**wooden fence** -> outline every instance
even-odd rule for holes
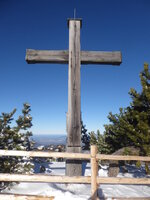
[[[24,151],[4,150],[0,150],[0,156],[17,156],[38,157],[47,157],[62,158],[73,159],[90,160],[91,162],[91,176],[76,176],[72,177],[64,176],[42,175],[32,174],[33,175],[19,174],[9,174],[1,173],[0,176],[0,181],[9,182],[40,182],[61,183],[80,183],[91,184],[91,198],[92,200],[96,200],[97,198],[97,193],[98,185],[101,184],[150,184],[150,179],[148,178],[129,178],[107,177],[98,177],[98,161],[101,160],[126,160],[139,161],[143,161],[147,162],[150,161],[150,157],[132,156],[107,155],[97,154],[97,148],[94,144],[91,147],[91,153],[89,154],[80,153],[54,152],[50,152],[28,151]],[[16,200],[20,200],[18,199],[25,200],[23,199],[30,200],[51,200],[55,198],[53,197],[35,196],[28,195],[6,194],[0,194],[0,199],[3,200],[9,200],[7,199]]]

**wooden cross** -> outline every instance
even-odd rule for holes
[[[69,51],[67,50],[56,51],[50,50],[37,50],[27,49],[26,54],[26,59],[27,63],[31,64],[36,63],[50,63],[69,64],[68,79],[68,102],[67,125],[67,151],[70,152],[77,152],[77,153],[81,152],[81,114],[80,91],[80,64],[101,64],[120,65],[122,61],[121,52],[116,51],[114,52],[90,51],[80,51],[80,30],[82,23],[82,19],[68,19],[69,35]],[[78,176],[82,175],[82,165],[81,161],[73,160],[66,160],[66,175],[71,176]]]

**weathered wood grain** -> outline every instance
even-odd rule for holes
[[[59,183],[90,183],[91,181],[91,177],[89,176],[75,176],[71,177],[67,176],[59,176],[45,175],[33,174],[35,175],[18,174],[1,174],[0,172],[0,181],[9,182],[36,182]]]
[[[111,177],[97,177],[97,183],[102,184],[109,184],[107,183],[116,184],[133,184],[137,185],[140,184],[138,185],[143,184],[150,184],[150,178],[127,178]]]
[[[84,64],[99,64],[116,65],[120,65],[122,62],[122,57],[121,52],[117,51],[112,52],[96,51],[81,51],[81,63]]]
[[[50,152],[34,151],[26,151],[10,150],[0,150],[0,156],[19,156],[36,157],[44,157],[51,158],[49,157],[58,158],[78,159],[87,160],[85,159],[90,159],[90,154],[79,153],[77,152],[81,152],[81,148],[79,147],[77,147],[77,151],[74,152],[76,153],[69,153],[72,151],[68,150],[68,152]]]
[[[26,52],[26,58],[25,58],[28,64],[41,63],[56,63],[60,64],[58,63],[66,64],[68,63],[68,59],[69,55],[68,51],[62,50],[54,51],[56,50],[39,50],[27,49]]]
[[[81,115],[80,84],[80,21],[70,20],[69,23],[69,57],[68,78],[68,104],[67,125],[67,149],[71,148],[70,149],[70,151],[75,152],[76,150],[81,151]],[[66,164],[66,175],[71,176],[81,176],[82,174],[82,165],[81,161],[67,161]]]
[[[26,59],[27,63],[31,64],[38,63],[45,63],[68,64],[69,60],[69,51],[67,50],[39,50],[27,49],[26,52]],[[120,65],[122,61],[122,59],[121,52],[117,51],[108,52],[102,51],[81,51],[80,54],[80,60],[81,64],[99,64],[116,65]]]
[[[67,130],[68,130],[67,135],[67,146],[72,147],[80,147],[81,145],[81,112],[80,93],[80,21],[76,21],[72,20],[73,21],[69,21],[69,59],[68,78],[68,103]]]
[[[90,158],[90,154],[84,153],[78,153],[79,151],[77,150],[76,152],[72,153],[71,152],[69,149],[68,152],[51,152],[33,151],[28,151],[10,150],[0,150],[0,156],[19,156],[36,157],[51,157],[58,158],[60,157],[65,158],[76,159],[80,159],[84,160],[85,159],[89,160]],[[137,161],[150,162],[150,157],[144,156],[128,156],[112,155],[96,154],[96,159],[99,160],[128,160]]]
[[[138,156],[129,156],[115,155],[111,155],[97,154],[96,157],[97,159],[102,160],[126,160],[139,161],[143,161],[147,162],[150,161],[150,157]]]
[[[74,177],[66,176],[60,176],[42,175],[33,175],[15,174],[0,174],[0,181],[9,182],[42,182],[61,183],[87,183],[87,184],[91,183],[91,177],[89,176],[72,176]],[[97,177],[97,183],[102,184],[109,184],[107,183],[116,184],[150,184],[150,178],[131,178],[107,177]]]
[[[69,176],[72,176],[73,173],[76,177],[80,171],[81,174],[82,170],[82,163],[81,158],[79,161],[79,157],[78,159],[76,155],[76,159],[70,160],[72,159],[67,159],[66,162],[66,172],[65,174]],[[81,147],[67,147],[67,152],[73,154],[77,154],[75,155],[81,154],[78,152],[81,152]],[[90,156],[89,154],[89,158],[90,160]],[[72,153],[73,152],[75,153]]]
[[[91,198],[92,200],[96,200],[97,196],[97,191],[98,193],[97,188],[97,174],[98,176],[97,165],[96,157],[97,151],[97,146],[93,145],[91,145]]]

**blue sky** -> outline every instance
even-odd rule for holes
[[[16,118],[20,114],[23,102],[29,102],[31,105],[33,120],[33,126],[32,128],[33,134],[57,134],[66,133],[66,116],[68,100],[68,66],[55,64],[38,64],[30,65],[25,62],[25,53],[26,49],[49,49],[53,50],[68,49],[68,35],[67,18],[73,17],[73,12],[75,7],[77,12],[76,16],[83,19],[81,34],[81,50],[97,50],[108,51],[121,50],[123,62],[120,67],[115,66],[93,65],[83,65],[81,68],[81,104],[82,116],[84,123],[89,131],[100,129],[101,133],[104,130],[103,125],[109,122],[107,118],[109,111],[115,113],[119,112],[119,107],[124,107],[128,106],[131,100],[128,94],[131,87],[140,91],[140,85],[139,74],[143,67],[144,62],[150,63],[150,0],[144,0],[77,0],[0,0],[0,83],[1,87],[0,92],[0,112],[10,112],[13,108],[17,108]]]

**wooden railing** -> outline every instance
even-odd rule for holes
[[[28,151],[24,151],[4,150],[0,150],[0,156],[17,156],[38,157],[47,157],[63,158],[72,159],[91,160],[91,176],[76,176],[72,177],[66,176],[41,175],[34,174],[30,175],[22,174],[9,174],[1,173],[0,176],[0,181],[7,182],[41,182],[62,183],[82,183],[91,184],[91,198],[92,200],[96,200],[97,198],[97,193],[98,185],[101,184],[109,184],[107,183],[114,184],[150,184],[150,179],[148,178],[129,178],[107,177],[98,177],[98,161],[101,160],[123,160],[146,161],[146,162],[150,161],[150,157],[132,156],[107,155],[97,154],[97,148],[94,144],[91,147],[91,154],[78,153],[50,152]],[[18,200],[19,199],[23,200],[24,199],[28,200],[28,199],[32,200],[37,199],[35,200],[41,199],[45,200],[49,199],[50,200],[55,198],[53,197],[31,196],[19,195],[15,194],[17,195],[0,194],[0,198],[1,200],[10,199]]]

